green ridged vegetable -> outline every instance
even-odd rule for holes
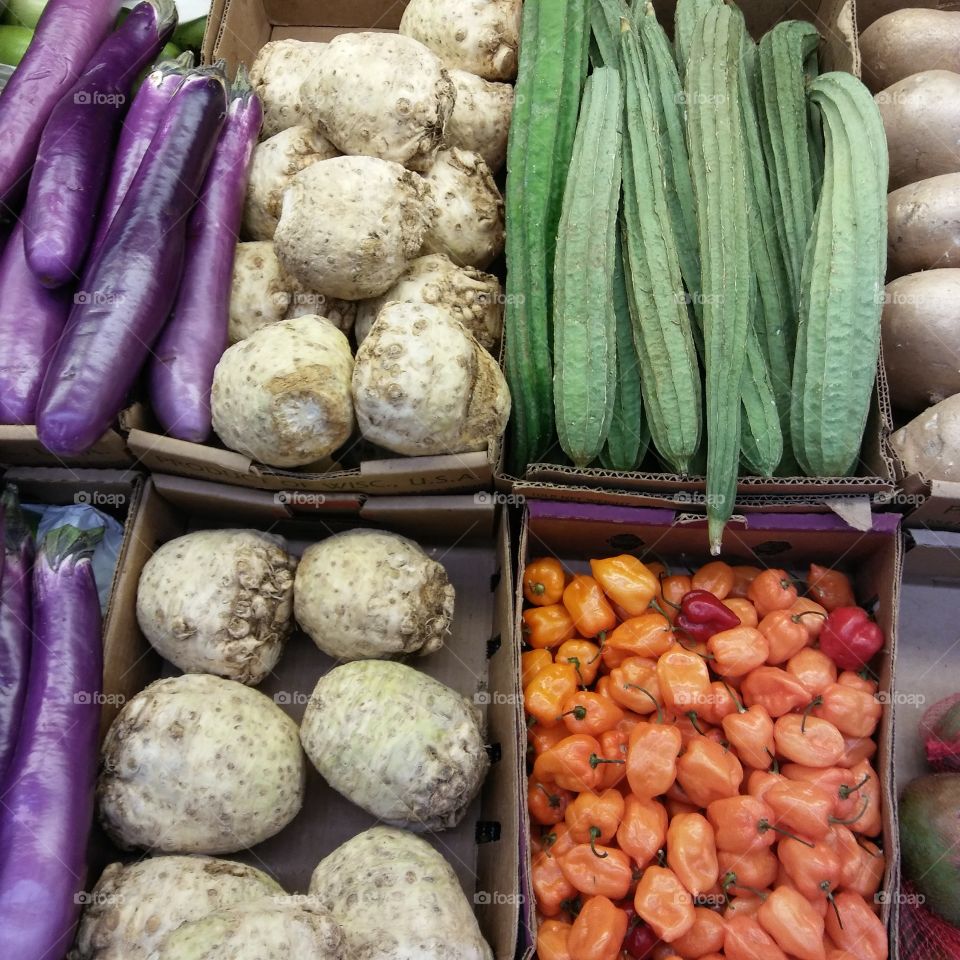
[[[813,25],[804,21],[785,21],[778,24],[761,39],[757,75],[757,108],[768,170],[775,197],[776,213],[780,227],[780,236],[794,300],[798,301],[804,253],[812,227],[815,203],[808,137],[808,119],[804,68],[819,45],[819,34]]]
[[[608,66],[620,69],[620,19],[630,15],[630,9],[625,0],[591,0],[590,13],[590,21],[592,37],[591,61],[595,67]]]
[[[743,21],[727,6],[711,7],[696,28],[686,78],[687,134],[701,245],[708,448],[707,481],[708,534],[712,554],[720,553],[723,530],[735,503],[741,436],[741,384],[751,320],[750,309],[754,280],[750,255],[748,179],[739,87],[741,54],[745,40]]]
[[[621,157],[622,103],[620,78],[615,68],[603,67],[594,71],[586,82],[560,220],[555,261],[554,324],[554,394],[557,430],[561,446],[577,467],[585,466],[597,458],[607,439],[613,415],[617,378],[617,350],[613,279],[616,260],[616,237],[621,181]]]
[[[681,78],[685,78],[687,63],[689,59],[694,36],[698,24],[707,11],[721,4],[724,0],[678,0],[675,11],[674,32],[674,44],[676,64]],[[644,0],[634,0],[635,5],[642,5]]]
[[[637,39],[628,24],[621,37],[621,61],[624,72],[625,102],[623,182],[623,223],[627,289],[641,374],[643,401],[655,447],[675,472],[686,475],[701,438],[701,391],[700,374],[664,181],[664,167],[656,111],[641,61]]]
[[[621,233],[617,230],[616,247],[616,258],[613,277],[613,304],[616,322],[617,378],[613,416],[606,444],[599,457],[601,465],[610,470],[630,471],[638,467],[646,453],[650,437],[643,416],[639,360],[633,338],[633,331],[627,296],[623,259]]]
[[[529,462],[546,454],[554,438],[553,384],[551,336],[551,316],[555,246],[568,167],[571,159],[580,100],[586,73],[589,35],[586,0],[526,0],[523,6],[521,44],[514,110],[511,124],[506,192],[507,264],[505,327],[505,368],[513,399],[513,428],[510,451],[510,470],[521,476]]]
[[[825,140],[824,181],[803,266],[801,308],[793,386],[791,425],[795,455],[805,471],[812,476],[844,476],[856,463],[870,406],[878,361],[887,247],[887,210],[888,156],[883,124],[877,107],[867,88],[850,74],[837,72],[821,75],[811,86],[810,99],[822,116]]]

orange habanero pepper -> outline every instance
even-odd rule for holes
[[[522,633],[524,641],[534,649],[550,649],[558,646],[566,640],[573,638],[576,634],[576,628],[564,604],[553,604],[548,606],[527,608],[522,615]]]
[[[661,581],[661,595],[664,602],[663,611],[672,624],[675,621],[683,596],[692,589],[692,582],[689,576],[680,574],[664,577]]]
[[[849,769],[863,804],[863,812],[861,816],[849,821],[850,828],[855,833],[868,837],[878,835],[882,830],[881,807],[881,790],[880,783],[877,773],[867,761],[861,761]]]
[[[781,772],[788,779],[812,783],[826,791],[833,799],[832,815],[841,820],[854,816],[862,804],[858,794],[861,784],[857,783],[849,769],[840,766],[815,768],[798,764],[788,763],[781,766]]]
[[[564,909],[564,903],[574,898],[578,892],[566,878],[561,870],[558,858],[544,852],[537,855],[531,863],[531,882],[535,897],[537,909],[546,917],[557,917]]]
[[[521,654],[521,682],[523,689],[529,684],[539,671],[553,663],[553,658],[547,649],[532,649]]]
[[[601,664],[601,652],[599,646],[583,639],[574,638],[564,641],[557,649],[555,655],[556,663],[570,663],[576,671],[578,680],[581,686],[588,687],[594,683]]]
[[[608,789],[616,786],[625,778],[627,752],[628,748],[629,730],[619,728],[602,733],[599,738],[602,758],[607,761],[620,761],[604,763],[601,767],[601,776],[598,789]],[[627,724],[629,720],[623,720],[621,724]]]
[[[747,565],[737,565],[732,567],[734,578],[734,583],[729,595],[731,598],[746,599],[748,595],[749,586],[758,575],[762,572],[761,568]]]
[[[606,896],[593,896],[585,902],[574,922],[568,941],[568,946],[571,960],[617,960],[627,931],[628,923],[628,914],[618,907]]]
[[[666,808],[659,801],[652,799],[642,799],[632,794],[626,797],[623,817],[617,831],[616,837],[619,847],[632,858],[641,869],[653,860],[657,853],[665,845],[668,828],[668,816]]]
[[[575,691],[562,704],[562,719],[570,733],[584,733],[596,736],[615,728],[624,717],[623,712],[615,701],[599,694],[587,691]]]
[[[834,901],[835,911],[828,912],[826,918],[826,932],[835,946],[848,951],[861,960],[888,960],[888,940],[885,926],[863,897],[850,891],[842,891],[835,896]]]
[[[735,699],[736,711],[724,717],[721,722],[724,733],[731,746],[747,766],[760,770],[768,768],[774,759],[773,720],[763,706],[758,703],[746,709]]]
[[[695,916],[694,924],[688,932],[677,938],[671,943],[671,947],[676,950],[678,956],[688,958],[694,957],[703,960],[707,955],[719,953],[723,948],[725,929],[724,919],[717,913],[705,907],[698,906],[694,908]]]
[[[747,916],[755,918],[763,901],[754,894],[746,894],[734,897],[727,903],[723,913],[724,919],[728,921],[737,916]]]
[[[649,612],[631,618],[623,622],[607,635],[603,648],[604,662],[611,666],[617,665],[608,661],[617,654],[650,658],[656,658],[667,651],[674,643],[674,635],[669,621],[658,612]]]
[[[877,751],[877,743],[873,738],[865,737],[863,738],[844,738],[845,752],[839,763],[843,767],[851,768],[861,762],[870,760]]]
[[[675,815],[668,826],[667,839],[667,864],[681,882],[687,891],[695,897],[705,894],[716,884],[719,876],[719,868],[713,828],[704,816],[698,813],[689,813]]]
[[[828,614],[825,608],[808,597],[799,597],[787,611],[798,618],[800,623],[806,630],[812,642],[818,638]]]
[[[537,933],[537,940],[536,949],[538,960],[572,960],[568,948],[569,936],[573,926],[568,923],[552,919],[548,919],[540,924]]]
[[[722,681],[716,680],[711,682],[708,702],[700,709],[699,713],[703,720],[712,724],[721,724],[724,718],[737,712],[739,704],[729,686]]]
[[[826,896],[840,885],[842,873],[842,866],[838,854],[824,838],[811,845],[792,838],[785,837],[778,843],[778,854],[782,867],[799,892],[809,900],[813,901]]]
[[[743,767],[735,754],[715,741],[699,736],[689,741],[685,751],[676,762],[676,778],[691,801],[698,806],[706,807],[715,800],[737,795],[744,776]]]
[[[736,580],[736,576],[732,567],[723,561],[711,561],[699,568],[691,577],[692,588],[705,590],[712,594],[720,600],[724,600],[730,595]]]
[[[712,667],[717,674],[726,677],[742,677],[765,662],[769,654],[769,644],[767,639],[758,628],[741,626],[719,632],[710,637],[706,645],[713,658]]]
[[[576,889],[587,896],[605,896],[615,900],[623,899],[629,891],[632,881],[632,869],[628,855],[616,848],[591,844],[578,844],[558,858],[563,874]]]
[[[707,817],[714,829],[717,848],[732,853],[745,853],[769,847],[774,843],[776,836],[773,811],[765,801],[748,795],[739,795],[713,801],[707,808]]]
[[[812,563],[809,568],[807,578],[808,593],[811,599],[819,604],[829,612],[840,607],[850,607],[858,606],[850,579],[842,572]]]
[[[632,617],[642,615],[647,609],[652,599],[659,593],[660,585],[657,575],[638,559],[630,555],[623,555],[615,557],[589,561],[593,577],[610,600]]]
[[[829,686],[837,681],[837,669],[835,664],[827,655],[816,649],[808,647],[795,654],[786,664],[786,671],[803,685],[811,697],[819,695]]]
[[[770,788],[764,796],[764,800],[774,812],[776,825],[815,841],[822,839],[830,829],[833,805],[833,798],[829,793],[813,783],[784,779]]]
[[[844,742],[842,734],[833,724],[819,718],[794,714],[790,714],[777,718],[774,725],[774,738],[778,755],[786,760],[812,767],[828,767],[837,765],[844,752]]]
[[[569,736],[562,740],[555,746],[538,756],[534,763],[532,777],[537,780],[554,782],[561,787],[575,792],[592,791],[599,787],[602,777],[602,765],[614,762],[621,763],[623,761],[610,761],[603,758],[601,745],[594,737],[582,734]]]
[[[708,702],[710,691],[710,679],[707,667],[700,656],[681,647],[676,647],[662,654],[657,661],[657,674],[660,692],[664,705],[677,714],[684,714],[691,710],[695,711]]]
[[[787,661],[810,643],[810,634],[802,622],[802,616],[791,612],[792,608],[785,610],[777,610],[767,614],[759,624],[758,629],[768,641],[769,650],[766,662],[770,665],[780,665]]]
[[[554,783],[545,782],[531,778],[528,789],[528,808],[531,817],[536,823],[544,825],[552,825],[564,820],[568,806],[575,797],[572,792],[557,787]]]
[[[761,619],[771,612],[778,609],[786,609],[793,605],[797,598],[797,590],[788,574],[783,569],[771,568],[763,571],[755,577],[748,589],[747,597],[753,602]]]
[[[528,729],[528,741],[533,750],[534,757],[538,756],[558,743],[569,735],[565,725],[559,724],[549,727],[544,727],[539,724],[535,724]]]
[[[824,921],[807,899],[797,891],[787,886],[778,886],[764,901],[757,914],[757,918],[761,926],[775,941],[783,951],[801,960],[825,960],[824,935]]]
[[[722,602],[726,606],[739,617],[742,626],[758,627],[759,619],[755,607],[750,601],[744,598],[734,597],[730,596]]]
[[[850,869],[850,879],[844,888],[860,895],[872,902],[883,881],[885,866],[885,858],[883,853],[877,845],[871,841],[865,840],[857,844],[856,869]]]
[[[629,739],[626,767],[626,776],[632,792],[640,798],[649,799],[664,794],[676,779],[677,757],[682,747],[682,735],[675,726],[661,723],[641,722],[634,728]]]
[[[749,673],[741,682],[740,689],[744,704],[749,707],[756,705],[762,706],[771,717],[776,718],[785,715],[809,702],[810,695],[807,689],[798,679],[779,667],[767,666],[760,666]]]
[[[875,696],[878,691],[879,686],[876,680],[863,676],[859,673],[846,670],[840,673],[836,681],[843,685],[849,686]]]
[[[637,657],[630,657],[617,667],[611,670],[609,692],[612,699],[623,708],[641,715],[647,715],[660,709],[660,692],[656,662],[652,659]]]
[[[750,773],[747,779],[747,788],[746,793],[763,801],[767,792],[777,783],[781,782],[785,778],[779,773],[775,773],[769,770],[754,769]]]
[[[648,866],[644,872],[637,886],[634,901],[635,911],[649,926],[660,939],[669,943],[681,937],[691,929],[696,919],[696,915],[690,894],[672,870],[656,866]]]
[[[615,789],[608,789],[599,794],[581,793],[567,807],[565,820],[576,843],[609,843],[616,834],[624,814],[625,802],[623,795]]]
[[[523,591],[525,599],[536,606],[544,606],[560,603],[567,580],[567,575],[559,561],[554,558],[545,557],[530,561],[525,567],[523,577]]]
[[[812,715],[831,722],[838,729],[844,737],[868,737],[873,734],[882,715],[883,706],[872,693],[838,682],[829,686],[816,697]]]
[[[726,960],[787,960],[787,956],[760,924],[757,918],[761,904],[758,898],[753,909],[755,914],[738,911],[726,921],[726,927],[724,945],[724,953]]]
[[[613,629],[617,622],[617,617],[599,584],[593,577],[585,575],[576,575],[564,589],[563,603],[573,622],[578,634],[586,638],[596,637]]]
[[[777,856],[767,848],[741,853],[732,853],[728,851],[717,851],[718,868],[724,891],[730,896],[750,895],[751,890],[764,889],[773,884],[777,876],[778,864]]]
[[[570,664],[555,663],[541,669],[524,690],[524,704],[526,713],[536,719],[537,723],[545,727],[551,727],[561,723],[564,702],[577,691],[577,678],[575,670]]]

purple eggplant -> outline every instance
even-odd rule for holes
[[[186,229],[190,213],[195,205],[224,120],[226,97],[222,75],[209,70],[189,75],[175,95],[98,254],[87,267],[65,329],[44,378],[38,403],[37,426],[40,440],[53,454],[75,457],[89,449],[113,423],[173,308],[183,267]]]
[[[170,102],[186,75],[193,67],[193,54],[188,51],[175,60],[164,61],[156,66],[145,79],[133,100],[121,131],[109,179],[98,217],[96,234],[91,249],[91,257],[98,251],[130,185]]]
[[[86,848],[93,815],[103,668],[100,607],[89,555],[103,529],[82,531],[68,525],[52,529],[39,547],[33,575],[33,626],[36,638],[31,654],[26,695],[17,745],[7,773],[0,825],[0,957],[21,960],[60,960],[70,947],[86,877]]]
[[[18,221],[0,259],[0,424],[35,424],[37,402],[45,371],[65,325],[70,308],[70,291],[65,288],[51,290],[42,286],[29,267],[25,257],[23,224]]]
[[[19,507],[16,488],[11,485],[6,488],[2,498],[5,520],[3,579],[0,593],[0,785],[5,784],[5,775],[16,746],[27,683],[31,641],[31,583],[34,548],[32,535]]]
[[[202,444],[211,433],[210,394],[214,370],[227,345],[229,311],[232,271],[250,164],[263,120],[262,105],[251,87],[245,70],[240,66],[232,90],[225,126],[209,169],[201,196],[188,225],[185,267],[173,313],[160,338],[150,363],[149,390],[151,403],[158,420],[169,436]]]
[[[130,93],[139,72],[153,60],[175,28],[177,20],[174,0],[145,0],[137,5],[119,28],[103,42],[77,82],[54,109],[43,132],[23,214],[27,260],[36,276],[48,287],[58,287],[75,281],[80,273],[96,224],[96,219]]]
[[[33,41],[0,97],[0,128],[3,132],[3,147],[0,151],[0,203],[12,211],[26,191],[28,174],[33,165],[44,127],[55,106],[73,85],[101,42],[112,31],[122,0],[50,0],[38,23]]]

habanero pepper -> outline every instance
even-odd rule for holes
[[[675,815],[668,825],[667,840],[667,864],[690,894],[697,897],[706,893],[718,882],[719,868],[713,828],[704,816],[698,813],[688,813]]]
[[[731,746],[746,765],[757,770],[765,770],[773,762],[775,749],[773,736],[774,724],[768,712],[759,703],[745,709],[735,698],[736,711],[724,717],[721,722],[724,733]]]
[[[859,795],[865,805],[864,814],[854,821],[850,821],[850,827],[853,832],[869,838],[878,835],[882,830],[881,807],[881,787],[877,773],[867,761],[862,761],[849,768]]]
[[[569,804],[566,810],[565,820],[570,830],[570,834],[577,843],[609,843],[616,834],[624,815],[625,803],[623,795],[615,789],[608,789],[598,794],[588,793],[581,793]]]
[[[786,837],[778,843],[778,856],[782,867],[798,891],[811,902],[827,896],[841,884],[842,866],[836,851],[824,837],[811,845]]]
[[[633,859],[641,869],[648,865],[665,845],[668,828],[668,812],[662,803],[653,799],[643,799],[631,794],[626,797],[623,817],[617,831],[616,837],[619,847]]]
[[[671,819],[679,814],[694,813],[700,812],[701,808],[688,801],[684,801],[678,798],[674,791],[677,785],[675,784],[671,791],[666,795],[665,804],[668,814]]]
[[[645,870],[637,886],[634,901],[634,907],[637,913],[661,940],[669,943],[681,937],[691,929],[696,919],[696,915],[690,894],[672,870],[657,866],[649,866]]]
[[[786,609],[793,605],[797,598],[797,590],[788,574],[783,569],[771,568],[763,571],[755,577],[748,589],[747,598],[753,602],[761,619],[771,612],[778,609]]]
[[[538,724],[544,727],[551,727],[562,723],[563,705],[569,697],[577,691],[577,678],[575,670],[570,664],[555,663],[541,669],[524,689],[524,707],[526,713],[534,718]]]
[[[822,605],[807,597],[799,597],[787,611],[797,617],[806,630],[812,643],[817,639],[829,613]]]
[[[694,572],[691,579],[694,592],[702,591],[707,592],[722,602],[729,595],[735,583],[736,576],[731,566],[722,561],[710,561]]]
[[[670,623],[662,614],[655,612],[648,612],[624,621],[606,636],[603,647],[602,654],[605,663],[611,667],[618,665],[627,656],[636,656],[655,659],[668,650],[674,643],[674,634]],[[611,662],[615,657],[618,662]]]
[[[821,651],[807,646],[788,661],[785,668],[787,672],[803,685],[811,697],[815,697],[833,683],[837,682],[837,670],[836,665],[831,658]]]
[[[737,565],[732,567],[734,578],[734,583],[729,595],[730,598],[742,599],[746,599],[748,595],[749,586],[758,575],[762,572],[761,568],[748,565]]]
[[[839,766],[816,768],[790,763],[782,765],[781,770],[786,779],[811,783],[824,790],[832,797],[833,803],[832,815],[840,820],[848,819],[856,814],[862,804],[857,792],[862,784],[855,780],[850,769]]]
[[[558,917],[563,911],[563,904],[576,896],[577,891],[563,874],[558,859],[544,852],[537,855],[531,863],[531,881],[537,908],[546,918]]]
[[[746,793],[758,799],[763,800],[767,792],[776,784],[782,781],[785,778],[779,773],[775,773],[769,770],[754,769],[750,773],[747,779],[747,788]]]
[[[840,607],[849,607],[856,606],[856,600],[850,579],[842,572],[826,567],[811,563],[807,576],[807,583],[808,593],[811,599],[819,604],[829,612]]]
[[[779,667],[767,666],[759,666],[741,680],[740,689],[744,704],[749,707],[761,705],[772,718],[778,718],[808,703],[811,695],[805,686],[798,679]]]
[[[786,872],[781,863],[778,873],[777,879],[774,885],[774,889],[778,887],[785,887],[799,894],[799,892]],[[829,906],[828,898],[825,897],[807,901],[816,914],[822,919],[826,916]]]
[[[724,919],[728,921],[738,916],[755,918],[763,901],[754,894],[742,894],[729,900],[723,912]],[[743,955],[748,960],[757,960],[754,954]]]
[[[870,737],[874,732],[882,716],[883,705],[874,695],[863,690],[838,682],[827,687],[815,700],[812,715],[831,722],[841,733],[844,737]]]
[[[875,696],[878,691],[879,687],[878,682],[874,679],[859,672],[849,671],[843,671],[838,675],[837,682],[843,685],[852,687]]]
[[[765,899],[757,914],[758,922],[784,952],[801,960],[825,960],[824,935],[824,921],[807,899],[797,891],[787,886],[778,886]]]
[[[660,590],[660,584],[657,575],[638,559],[630,555],[623,555],[615,557],[590,561],[591,573],[607,597],[631,617],[638,616],[644,613]]]
[[[785,779],[769,788],[763,799],[774,812],[775,823],[780,827],[813,841],[822,839],[830,829],[833,806],[833,798],[830,793],[812,783]]]
[[[706,642],[714,634],[740,626],[740,618],[715,595],[703,589],[693,589],[682,598],[680,611],[675,622],[676,628],[684,632],[696,642]]]
[[[760,924],[758,919],[759,909],[762,904],[758,898],[747,898],[753,912],[739,910],[726,921],[724,952],[726,960],[787,960],[787,956]]]
[[[586,638],[593,638],[611,630],[616,626],[617,617],[599,584],[593,577],[585,575],[576,575],[565,587],[562,601],[573,622],[578,634]]]
[[[851,768],[864,761],[869,761],[876,753],[878,748],[876,741],[872,738],[844,738],[845,752],[837,764],[847,768]]]
[[[728,597],[723,601],[724,605],[736,615],[740,621],[741,625],[746,626],[754,627],[758,626],[759,619],[757,615],[756,609],[750,601],[744,598]]]
[[[671,946],[680,957],[694,957],[699,958],[718,953],[723,949],[725,926],[723,918],[716,911],[700,906],[694,908],[695,918],[694,923],[688,932],[672,941]]]
[[[607,762],[601,766],[601,777],[598,789],[607,789],[618,786],[625,776],[629,734],[628,730],[619,728],[614,730],[607,731],[600,735],[601,755],[604,760],[617,762]],[[621,724],[627,724],[626,720]]]
[[[564,725],[558,724],[551,727],[544,727],[538,723],[528,728],[528,741],[533,751],[534,758],[554,746],[569,735]]]
[[[571,960],[568,945],[572,925],[563,921],[549,919],[539,924],[537,934],[536,953],[539,960]]]
[[[601,652],[599,646],[587,640],[574,638],[565,641],[557,648],[554,659],[559,663],[569,663],[575,668],[579,684],[584,687],[590,687],[596,679],[601,663]]]
[[[692,710],[696,711],[709,700],[711,682],[707,666],[699,655],[679,647],[667,651],[658,658],[656,667],[660,694],[666,707],[677,714],[684,714]]]
[[[707,818],[714,829],[717,848],[734,854],[745,853],[769,847],[776,841],[776,831],[773,811],[765,801],[748,795],[739,795],[713,801],[707,808]]]
[[[661,723],[641,722],[634,728],[629,739],[626,766],[626,776],[631,790],[638,798],[649,799],[666,793],[676,778],[677,757],[682,747],[682,735],[675,726]]]
[[[571,734],[587,734],[597,737],[601,734],[616,727],[625,715],[616,702],[597,693],[586,691],[576,691],[569,695],[562,705],[561,719]]]
[[[626,896],[632,883],[632,866],[626,853],[616,848],[592,844],[578,844],[558,858],[561,870],[568,881],[581,893],[588,896],[605,896],[618,901]]]
[[[558,786],[575,792],[594,791],[601,785],[603,764],[623,762],[603,759],[601,744],[593,737],[581,734],[569,736],[536,758],[532,773],[533,778],[540,781],[555,782]]]
[[[725,893],[729,896],[750,895],[751,890],[764,889],[772,885],[776,878],[779,864],[776,856],[771,849],[765,848],[744,853],[732,853],[728,851],[717,851],[719,873]]]
[[[866,899],[873,900],[883,881],[885,866],[885,858],[883,853],[876,844],[868,840],[864,840],[857,845],[858,850],[855,862],[855,869],[851,868],[845,888],[860,895]]]
[[[623,708],[644,716],[659,710],[661,700],[656,661],[651,659],[638,657],[629,657],[619,666],[611,670],[609,675],[610,683],[609,692],[612,699]]]
[[[676,778],[691,801],[698,806],[706,807],[715,800],[737,795],[744,776],[743,767],[735,754],[715,741],[699,736],[688,742],[686,750],[676,762]]]
[[[724,718],[737,712],[740,705],[727,683],[719,680],[711,681],[708,702],[701,707],[699,714],[705,722],[716,725],[721,724]]]
[[[707,648],[713,659],[712,664],[713,670],[721,676],[728,678],[739,678],[765,663],[769,654],[769,644],[766,638],[757,628],[741,626],[714,634],[707,643]]]
[[[661,583],[661,597],[663,601],[663,612],[671,622],[675,623],[680,609],[683,597],[692,590],[692,582],[689,576],[682,574],[675,574],[662,578]]]
[[[826,932],[832,942],[841,949],[847,950],[861,960],[888,960],[888,940],[885,926],[864,898],[858,894],[848,891],[842,891],[835,896],[834,901],[835,911],[828,912],[826,918]]]
[[[521,684],[524,689],[529,684],[539,671],[553,663],[553,658],[547,649],[532,649],[521,653]]]
[[[554,558],[537,558],[526,565],[523,576],[523,592],[526,600],[537,607],[560,603],[567,580],[566,572],[559,561]]]
[[[832,610],[821,631],[819,641],[821,651],[832,659],[841,670],[857,671],[866,665],[884,645],[884,635],[879,626],[870,619],[866,611],[857,606],[844,606]]]
[[[574,793],[557,787],[554,783],[531,779],[528,788],[528,810],[533,821],[542,825],[553,825],[564,820],[568,806],[574,798]]]
[[[680,730],[684,749],[692,740],[707,739],[719,744],[723,738],[721,730],[708,724],[694,711],[689,711],[683,715],[671,717],[671,722]]]
[[[820,718],[795,714],[790,714],[777,718],[774,725],[774,738],[777,754],[785,760],[811,767],[828,767],[837,765],[844,752],[844,742],[842,734],[833,724]]]
[[[617,960],[627,933],[628,923],[628,914],[618,907],[607,896],[593,896],[585,902],[574,922],[568,941],[568,947],[571,960]]]
[[[757,627],[767,640],[769,649],[766,663],[770,665],[780,665],[787,661],[810,643],[810,635],[803,623],[801,614],[791,613],[792,608],[787,610],[776,610],[766,615]]]
[[[522,613],[522,635],[525,642],[534,649],[550,649],[558,646],[566,640],[573,638],[577,634],[572,618],[562,603],[546,606],[529,608]]]

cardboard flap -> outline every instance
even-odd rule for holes
[[[120,467],[132,465],[134,461],[121,435],[110,429],[88,452],[76,457],[62,458],[50,452],[40,443],[35,425],[0,425],[0,462],[21,465],[62,467],[71,466],[95,468]]]

